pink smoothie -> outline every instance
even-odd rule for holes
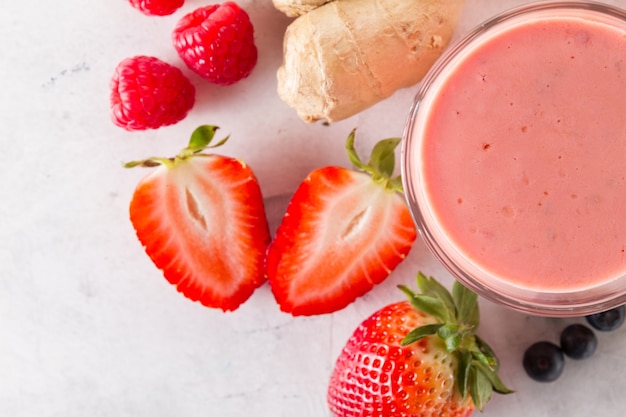
[[[518,287],[548,291],[581,290],[626,274],[626,33],[608,25],[571,18],[553,18],[510,28],[483,44],[451,70],[422,106],[428,109],[415,124],[420,126],[412,135],[423,135],[419,167],[420,182],[434,221],[456,249],[474,264],[500,279]]]

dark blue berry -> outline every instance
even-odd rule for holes
[[[564,368],[565,358],[563,352],[560,347],[553,343],[546,341],[541,341],[533,344],[525,351],[523,359],[523,366],[529,377],[540,382],[552,382],[559,378],[562,373]]]
[[[560,341],[561,349],[565,355],[573,359],[585,359],[593,355],[597,346],[597,339],[595,333],[588,327],[584,325],[576,323],[568,326],[561,332]]]
[[[587,316],[586,317],[587,322],[593,327],[598,330],[603,331],[610,331],[615,330],[620,327],[623,323],[625,319],[626,315],[626,306],[623,305],[607,311]]]

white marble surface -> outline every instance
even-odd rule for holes
[[[365,152],[380,138],[400,135],[415,89],[407,89],[362,114],[331,126],[305,125],[275,95],[275,72],[280,62],[282,34],[289,20],[273,9],[270,0],[240,0],[255,24],[260,58],[251,78],[228,88],[213,87],[191,76],[198,89],[198,102],[187,119],[174,126],[144,133],[126,133],[109,122],[108,82],[117,61],[134,54],[150,54],[181,65],[169,43],[171,29],[181,14],[207,2],[191,0],[173,16],[156,19],[141,15],[122,0],[67,0],[60,2],[26,0],[3,3],[0,18],[0,89],[0,196],[0,396],[0,417],[173,417],[219,416],[224,417],[328,417],[325,399],[326,385],[334,360],[354,327],[374,310],[403,297],[395,287],[399,283],[412,283],[418,268],[451,284],[451,280],[418,240],[410,256],[388,280],[344,310],[331,315],[295,319],[278,311],[268,287],[263,286],[235,313],[225,314],[186,300],[166,282],[144,254],[128,221],[127,208],[136,182],[146,171],[121,169],[121,162],[153,155],[172,155],[186,143],[189,132],[200,123],[216,124],[233,137],[220,151],[246,160],[256,172],[267,199],[273,228],[286,202],[279,196],[291,192],[311,168],[332,164],[348,165],[343,152],[344,138],[353,127],[359,127],[357,146]],[[580,362],[568,361],[563,377],[552,385],[530,382],[521,368],[521,355],[528,344],[539,339],[557,340],[560,329],[571,321],[529,317],[482,301],[482,335],[501,353],[503,378],[517,393],[495,397],[483,415],[489,417],[619,416],[626,410],[626,329],[599,336],[599,349],[593,358]],[[467,0],[458,35],[490,16],[524,0]],[[611,4],[626,6],[626,0],[610,0]]]

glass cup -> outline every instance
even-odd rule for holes
[[[533,315],[558,317],[581,316],[610,309],[626,302],[626,115],[626,10],[595,2],[540,2],[516,8],[487,20],[449,48],[422,80],[408,117],[402,144],[402,175],[407,199],[420,235],[430,250],[455,278],[487,299]]]

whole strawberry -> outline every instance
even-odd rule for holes
[[[254,29],[247,13],[234,2],[226,2],[222,4],[217,4],[201,7],[181,18],[173,30],[172,37],[174,46],[180,56],[187,66],[204,78],[215,84],[222,85],[230,85],[248,76],[256,65],[257,59],[257,50],[254,40]]]
[[[386,306],[361,323],[350,338],[338,358],[329,383],[328,394],[329,407],[335,417],[467,417],[477,408],[482,410],[494,392],[511,393],[498,377],[498,360],[491,348],[474,333],[480,321],[476,295],[458,283],[454,284],[452,294],[432,278],[427,278],[420,273],[418,277],[418,286],[422,293],[417,295],[407,288],[402,287],[410,299]]]
[[[128,0],[132,6],[148,16],[163,16],[172,14],[184,4],[184,0]]]
[[[361,162],[354,148],[355,131],[351,131],[346,142],[347,155],[357,170],[334,166],[322,167],[311,172],[294,193],[267,253],[266,272],[274,295],[282,311],[297,315],[313,315],[330,313],[343,308],[387,278],[397,265],[404,260],[418,235],[403,194],[399,176],[392,177],[395,162],[394,151],[400,140],[396,138],[384,139],[374,146],[368,163]]]
[[[216,126],[202,126],[194,131],[188,146],[173,158],[153,158],[128,163],[125,167],[156,167],[136,187],[129,209],[131,222],[147,254],[168,280],[185,296],[206,306],[227,311],[237,309],[265,280],[263,269],[264,254],[270,238],[261,191],[256,178],[250,167],[238,159],[203,152],[209,145],[217,130]],[[211,147],[221,145],[225,139]]]
[[[134,56],[123,60],[116,67],[110,83],[110,95],[111,117],[115,124],[130,131],[152,129],[177,123],[184,118],[195,103],[195,88],[181,70],[157,58],[149,56]]]

